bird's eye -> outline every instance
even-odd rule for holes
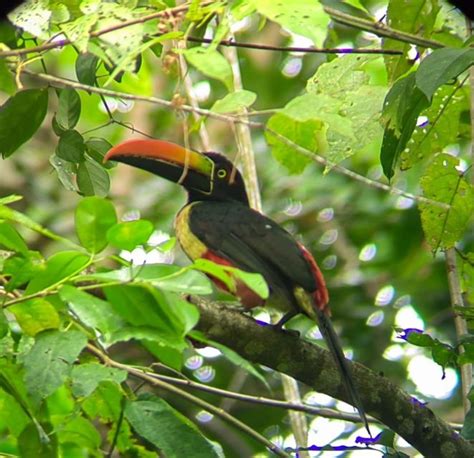
[[[217,172],[217,176],[220,178],[225,178],[227,175],[227,171],[224,169],[219,169]]]

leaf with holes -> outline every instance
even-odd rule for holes
[[[325,13],[322,3],[311,0],[294,0],[290,2],[282,0],[253,0],[252,2],[258,12],[267,18],[281,25],[284,29],[288,29],[295,34],[301,35],[311,39],[317,47],[321,47],[326,37],[330,20],[329,14]]]
[[[24,357],[25,377],[26,386],[33,400],[37,403],[51,394],[65,382],[71,370],[73,364],[87,343],[87,337],[82,332],[71,330],[66,332],[54,331],[45,331],[37,335],[34,345]]]
[[[434,204],[420,203],[421,219],[426,238],[433,251],[440,249],[451,248],[461,239],[472,216],[474,209],[474,191],[472,186],[457,169],[460,160],[448,154],[439,154],[434,159],[421,178],[421,185],[425,197],[451,206],[448,210]]]
[[[408,142],[405,149],[400,153],[400,170],[407,170],[420,161],[443,150],[446,146],[456,143],[460,134],[460,120],[462,112],[467,111],[469,107],[467,93],[456,86],[444,86],[437,90],[433,98],[431,106],[419,114],[427,118],[415,128],[411,138]],[[421,118],[418,118],[418,123]]]

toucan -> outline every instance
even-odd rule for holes
[[[243,282],[235,277],[235,290],[230,292],[236,296],[247,310],[258,306],[269,305],[286,312],[278,326],[282,325],[295,315],[301,313],[316,321],[329,349],[333,355],[352,403],[357,409],[369,434],[370,430],[362,403],[336,333],[330,321],[329,296],[323,276],[312,254],[288,232],[271,219],[250,207],[245,185],[241,174],[231,161],[221,154],[213,152],[200,153],[173,143],[156,139],[131,139],[110,148],[104,159],[123,163],[142,169],[179,184],[188,191],[188,203],[180,210],[175,220],[176,236],[185,253],[192,260],[203,258],[225,266],[231,266],[249,272],[262,274],[268,285],[271,294],[266,302]],[[228,289],[220,280],[210,277],[219,288]]]

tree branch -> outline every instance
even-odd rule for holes
[[[377,22],[353,16],[342,12],[336,9],[330,7],[324,6],[324,11],[336,21],[348,26],[361,29],[372,33],[376,35],[390,38],[399,41],[427,48],[441,48],[445,46],[443,43],[433,40],[423,38],[416,35],[391,28],[381,22]]]
[[[196,328],[205,333],[208,338],[229,347],[251,362],[260,364],[286,374],[329,396],[350,403],[336,367],[328,351],[300,339],[290,334],[284,333],[269,326],[261,326],[252,319],[237,312],[199,298],[194,298],[193,302],[197,305],[200,311],[200,320]],[[474,446],[464,439],[446,423],[435,415],[430,409],[409,395],[384,377],[357,363],[349,362],[357,388],[368,413],[382,422],[402,437],[424,455],[432,458],[441,457],[474,457]]]

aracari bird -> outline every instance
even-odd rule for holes
[[[267,305],[288,311],[279,324],[281,325],[296,314],[303,313],[316,322],[336,362],[345,386],[353,404],[357,409],[370,435],[367,419],[357,390],[336,333],[331,323],[328,303],[329,297],[323,276],[314,258],[306,248],[294,239],[292,235],[272,220],[250,207],[243,179],[239,171],[226,157],[214,152],[199,153],[169,142],[158,140],[128,140],[110,149],[104,159],[124,163],[147,171],[177,183],[188,191],[188,202],[175,218],[175,229],[178,240],[187,256],[193,260],[204,258],[225,266],[231,266],[249,272],[260,273],[269,285],[270,297]],[[248,309],[263,305],[265,301],[236,277],[235,280],[236,290],[231,292],[238,297],[243,306]],[[211,277],[215,284],[222,289],[228,289],[220,280]]]

